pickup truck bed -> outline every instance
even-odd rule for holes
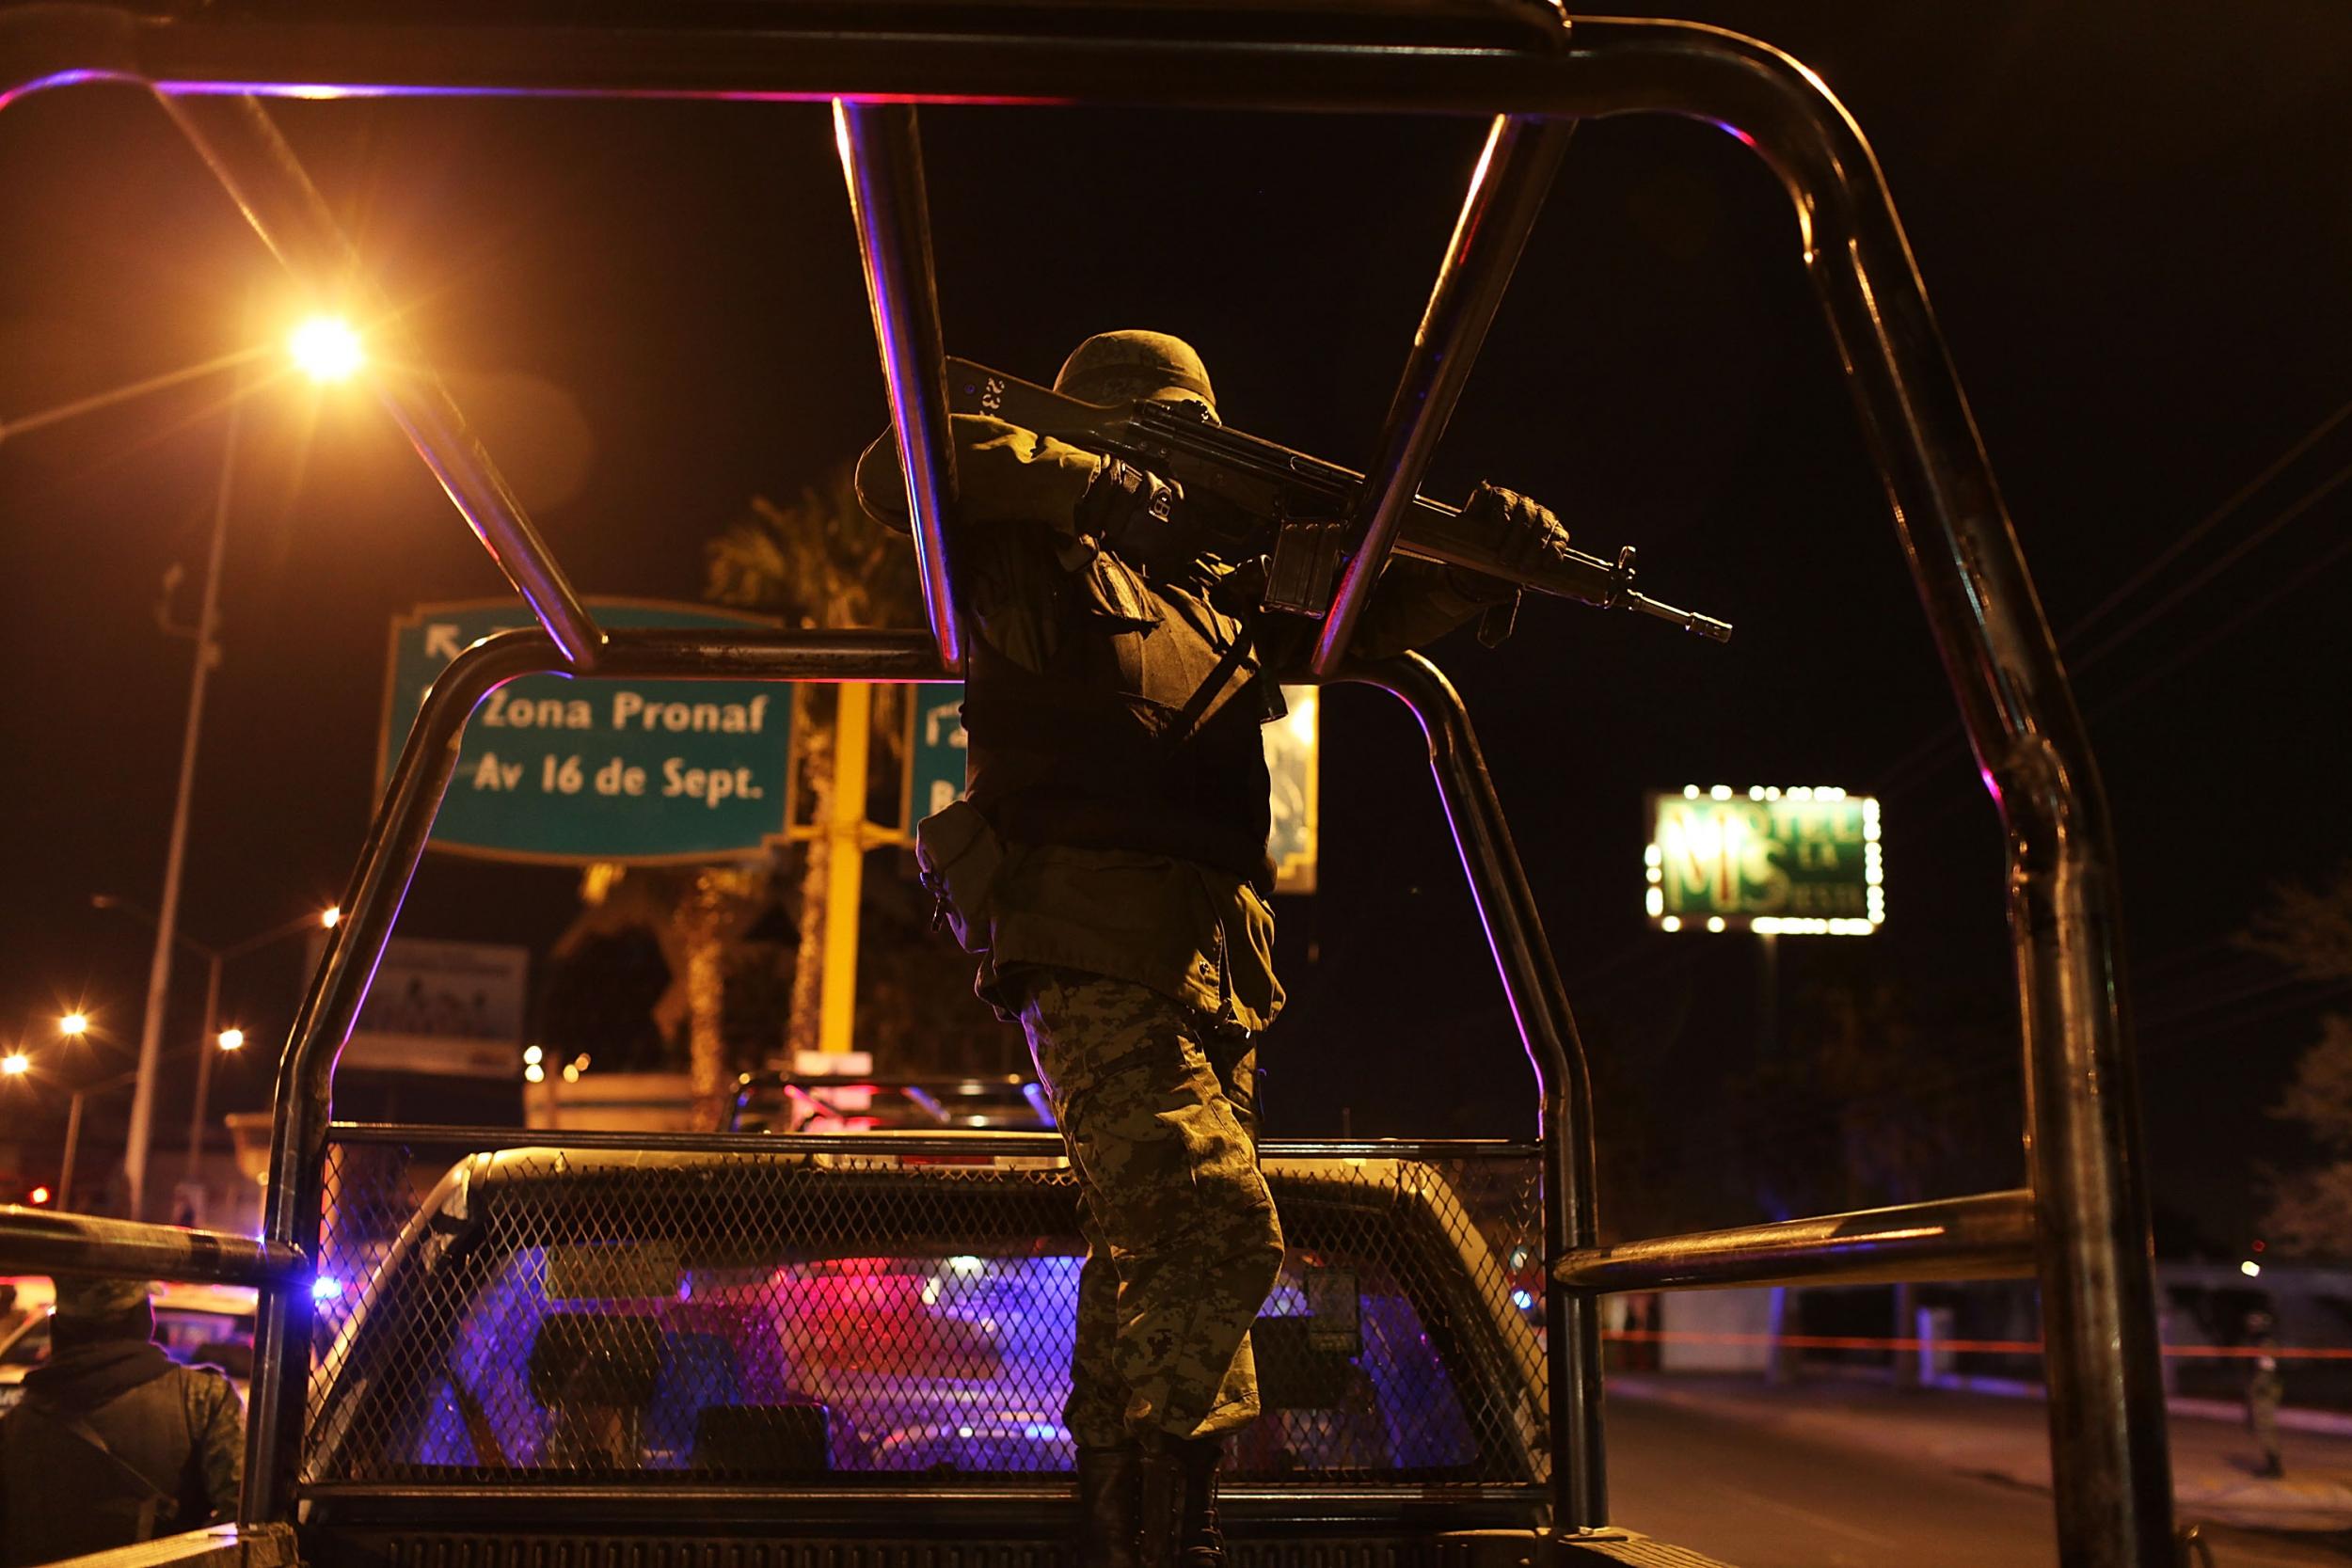
[[[1073,1178],[1052,1156],[912,1156],[515,1148],[464,1155],[431,1180],[445,1156],[359,1143],[337,1150],[322,1262],[322,1327],[301,1481],[304,1558],[338,1568],[1042,1568],[1060,1555],[1072,1450],[1060,1416],[1081,1243]],[[1234,1445],[1225,1510],[1239,1566],[1520,1562],[1548,1516],[1545,1382],[1538,1322],[1524,1292],[1534,1225],[1533,1160],[1524,1146],[1496,1146],[1454,1160],[1274,1157],[1265,1162],[1292,1248],[1256,1334],[1265,1416]],[[1697,1563],[1688,1555],[1616,1560]]]

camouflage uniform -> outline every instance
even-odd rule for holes
[[[1273,914],[1256,876],[1195,856],[1082,842],[1009,825],[984,784],[975,705],[991,681],[1051,670],[1069,638],[1127,636],[1144,661],[1173,644],[1219,653],[1217,706],[1264,701],[1265,672],[1302,652],[1310,625],[1282,628],[1292,645],[1219,595],[1231,567],[1203,561],[1192,574],[1139,574],[1085,522],[1082,501],[1105,463],[1093,453],[993,418],[955,415],[959,493],[955,545],[968,619],[978,634],[965,704],[975,770],[968,797],[919,825],[918,853],[961,943],[978,958],[977,993],[1025,1030],[1083,1188],[1088,1240],[1067,1424],[1083,1450],[1136,1436],[1206,1437],[1244,1426],[1259,1413],[1248,1333],[1281,1264],[1281,1230],[1255,1157],[1254,1034],[1273,1022],[1284,1000],[1273,969]],[[1477,616],[1493,603],[1438,566],[1399,561],[1387,572],[1361,622],[1355,650],[1371,657],[1414,645]],[[886,432],[860,462],[857,488],[869,514],[903,529],[908,510],[894,441]],[[1258,810],[1264,810],[1263,754],[1256,752]],[[1249,857],[1263,863],[1263,823]]]
[[[1247,1333],[1279,1272],[1283,1253],[1279,1226],[1255,1156],[1255,1049],[1250,1034],[1138,984],[1069,970],[1031,970],[1021,1020],[1083,1186],[1089,1254],[1081,1277],[1076,1342],[1066,1424],[1080,1446],[1106,1447],[1141,1429],[1201,1437],[1243,1427],[1259,1414],[1256,1378]]]

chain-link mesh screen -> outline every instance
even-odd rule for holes
[[[305,1480],[349,1482],[838,1484],[926,1472],[1017,1481],[1071,1467],[1074,1450],[1062,1420],[1081,1256],[1075,1181],[1057,1159],[624,1152],[533,1148],[480,1155],[353,1141],[330,1148]],[[1437,1161],[1275,1158],[1265,1162],[1291,1250],[1254,1334],[1264,1414],[1233,1443],[1232,1477],[1361,1483],[1532,1482],[1546,1475],[1534,1162],[1517,1154]]]

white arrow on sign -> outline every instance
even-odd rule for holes
[[[462,650],[456,637],[461,627],[455,623],[431,623],[426,626],[423,646],[427,657],[437,657],[447,659],[454,659]]]

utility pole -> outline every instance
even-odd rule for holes
[[[242,1050],[245,1031],[235,1030],[235,1042],[230,1044],[220,1024],[219,1006],[226,963],[292,936],[316,929],[330,929],[341,920],[340,907],[331,907],[317,913],[299,916],[226,947],[215,947],[175,931],[172,939],[207,961],[208,980],[197,1082],[191,1117],[186,1176],[194,1181],[199,1171],[202,1134],[208,1108],[214,1053]],[[92,907],[122,913],[161,931],[162,918],[133,901],[103,893],[91,897]],[[81,1093],[77,1091],[69,1129],[69,1148],[78,1129]],[[108,1082],[125,1082],[133,1074]]]
[[[200,606],[194,632],[195,656],[175,809],[169,837],[142,1025],[135,1088],[123,1163],[130,1218],[146,1219],[146,1182],[152,1132],[156,1072],[166,1013],[191,803],[208,676],[219,652],[216,640],[219,588],[226,548],[244,380],[241,376],[238,394],[230,400]]]
[[[225,955],[217,949],[207,952],[208,974],[204,1018],[198,1053],[198,1076],[191,1112],[183,1182],[192,1184],[199,1179],[201,1165],[203,1131],[207,1114],[214,1057],[222,1047],[219,1024],[219,1003]]]
[[[65,1212],[71,1210],[75,1165],[78,1155],[79,1137],[86,1090],[77,1089],[72,1092],[62,1161],[57,1186],[56,1211]]]

